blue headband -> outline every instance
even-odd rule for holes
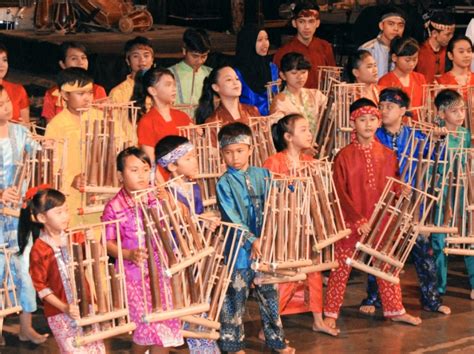
[[[396,104],[402,107],[408,107],[407,103],[403,100],[402,96],[397,93],[389,91],[387,92],[382,92],[379,97],[379,101],[382,102],[391,102]]]
[[[250,145],[252,144],[251,137],[247,135],[243,134],[241,134],[237,136],[223,136],[219,142],[220,147],[221,149],[228,145],[235,144],[245,144]]]
[[[157,160],[157,164],[164,168],[166,168],[169,164],[177,162],[180,158],[184,156],[188,153],[194,149],[194,145],[189,142],[179,145],[179,146],[167,154],[158,159]]]

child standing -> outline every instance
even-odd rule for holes
[[[335,248],[335,254],[340,266],[330,274],[324,307],[325,321],[329,327],[336,328],[336,323],[343,300],[348,279],[352,268],[345,263],[346,258],[352,256],[356,243],[361,235],[370,232],[368,221],[385,186],[387,177],[396,177],[398,173],[398,166],[394,152],[384,146],[373,138],[379,125],[380,114],[374,102],[362,97],[350,106],[350,118],[355,134],[353,141],[338,153],[334,162],[334,179],[335,185],[346,222],[350,226],[352,233],[348,238],[337,242]],[[421,319],[407,314],[403,306],[401,288],[381,279],[377,279],[385,317],[395,321],[417,325],[421,323]]]
[[[149,307],[147,311],[151,311],[151,299],[150,282],[147,276],[144,282],[146,289],[146,303],[143,297],[141,266],[148,275],[147,256],[147,251],[139,245],[137,234],[139,226],[136,222],[135,203],[130,192],[148,188],[150,180],[151,161],[145,153],[136,147],[129,147],[121,152],[117,157],[117,169],[122,187],[118,194],[109,201],[105,207],[102,217],[102,221],[107,221],[121,219],[120,228],[121,244],[122,242],[127,295],[131,320],[136,323],[137,327],[133,334],[132,352],[136,354],[145,353],[148,349],[152,353],[168,353],[170,347],[180,346],[183,342],[180,330],[180,320],[172,319],[159,322],[146,323],[143,319],[145,312],[145,303]],[[154,257],[158,270],[161,298],[164,299],[170,292],[170,284],[169,279],[164,276],[164,271],[156,249],[154,249]],[[106,230],[107,250],[110,255],[116,258],[118,253],[117,244],[117,237],[115,226],[111,225]],[[159,201],[150,196],[148,200],[148,206],[153,207]],[[171,304],[173,299],[169,298],[162,303]]]
[[[284,117],[272,126],[272,134],[275,147],[278,152],[267,159],[264,163],[263,167],[268,169],[273,173],[288,176],[298,176],[298,172],[303,166],[303,162],[314,161],[315,159],[303,152],[312,148],[312,135],[310,130],[309,123],[302,115],[296,114],[292,114]],[[279,294],[280,298],[279,307],[281,315],[308,312],[312,312],[313,316],[313,323],[312,327],[313,331],[317,331],[329,334],[334,336],[339,333],[336,329],[328,327],[323,320],[322,314],[323,300],[323,294],[322,277],[320,272],[309,273],[307,279],[304,283],[298,282],[279,284]],[[300,293],[308,293],[308,296],[303,295]],[[304,299],[304,301],[298,301],[298,299]]]
[[[221,326],[219,345],[221,350],[233,353],[245,353],[243,315],[245,311],[245,306],[255,274],[251,267],[252,260],[261,257],[260,235],[262,227],[264,205],[267,192],[266,180],[270,177],[269,171],[265,169],[249,166],[249,159],[252,153],[252,134],[250,128],[243,123],[237,122],[225,126],[219,131],[218,139],[223,159],[227,166],[227,170],[219,180],[217,184],[217,198],[222,220],[237,224],[249,231],[250,235],[238,251],[237,258],[229,287],[223,304],[220,318]],[[281,353],[294,353],[294,349],[290,347],[285,343],[282,325],[278,310],[278,293],[275,285],[255,285],[254,289],[257,295],[266,343],[272,349]]]
[[[38,228],[41,229],[31,251],[30,262],[34,266],[30,268],[30,273],[37,292],[44,305],[44,312],[51,330],[59,347],[61,353],[68,354],[74,353],[91,354],[105,353],[105,347],[101,340],[76,348],[73,343],[75,336],[81,333],[82,329],[73,321],[80,318],[78,305],[73,303],[72,285],[68,273],[68,266],[71,261],[71,256],[68,252],[67,237],[65,233],[70,217],[64,194],[56,190],[47,188],[38,190],[34,195],[26,208],[22,209],[21,221],[19,233],[25,237],[31,232],[38,233]]]
[[[376,103],[378,102],[379,97],[379,88],[377,84],[378,76],[377,64],[371,53],[368,51],[359,49],[354,55],[350,57],[346,66],[344,75],[346,82],[364,84],[363,92],[360,98],[364,97]]]

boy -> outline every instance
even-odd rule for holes
[[[208,35],[205,30],[200,29],[188,28],[183,35],[183,50],[184,59],[178,63],[169,68],[174,75],[176,82],[176,86],[177,92],[175,104],[182,105],[197,105],[199,99],[201,95],[204,80],[210,73],[212,69],[204,64],[206,62],[210,49],[211,44]]]
[[[351,269],[345,262],[346,258],[352,256],[355,246],[361,235],[370,232],[368,221],[385,186],[387,177],[397,177],[398,166],[395,154],[375,139],[375,133],[379,125],[380,114],[374,102],[364,98],[361,98],[353,103],[350,108],[351,127],[355,130],[355,138],[352,143],[341,150],[335,158],[334,167],[334,180],[346,222],[351,226],[352,233],[348,238],[337,242],[335,249],[335,254],[340,266],[330,274],[324,309],[325,321],[329,327],[336,328],[336,324]],[[381,279],[377,279],[384,312],[384,316],[396,321],[417,325],[421,323],[421,319],[407,314],[403,306],[401,289],[399,285],[395,285]]]
[[[309,73],[308,78],[304,87],[309,88],[318,88],[318,66],[336,66],[335,60],[331,44],[329,42],[313,36],[320,25],[320,10],[318,5],[312,2],[304,1],[296,5],[294,12],[294,16],[292,21],[292,25],[297,31],[297,35],[287,44],[281,47],[275,54],[274,59],[274,63],[280,68],[281,59],[286,54],[290,52],[297,52],[303,54],[311,63],[311,69]]]
[[[235,223],[248,230],[252,234],[245,241],[243,246],[239,249],[232,279],[224,301],[220,317],[221,327],[219,345],[222,351],[226,351],[230,353],[245,353],[243,317],[245,310],[245,305],[255,273],[251,267],[252,260],[261,256],[260,243],[260,234],[263,222],[263,216],[264,204],[267,192],[266,180],[271,177],[269,171],[258,167],[249,166],[249,159],[252,153],[252,133],[248,126],[239,122],[225,125],[218,133],[218,139],[221,151],[227,170],[217,182],[217,199],[222,219],[228,222]],[[275,285],[255,285],[264,332],[267,346],[280,353],[294,353],[294,349],[286,345],[281,321],[278,311],[278,294]]]
[[[369,51],[372,55],[377,63],[378,75],[377,74],[379,80],[380,78],[390,71],[391,66],[391,62],[389,54],[390,50],[390,44],[393,39],[398,36],[402,36],[405,28],[405,22],[404,15],[401,10],[391,7],[382,13],[379,24],[380,34],[375,38],[363,44],[359,49],[363,49]]]
[[[60,46],[60,56],[59,65],[62,70],[72,67],[77,67],[82,68],[87,71],[88,69],[88,59],[86,49],[82,44],[75,42],[71,42],[67,41],[62,43]],[[52,120],[51,119],[63,110],[64,106],[58,87],[55,86],[46,91],[44,98],[43,107],[41,115],[48,123]],[[107,96],[105,89],[101,86],[93,83],[93,98],[94,100],[106,98]]]
[[[455,22],[453,17],[449,14],[443,11],[433,13],[428,23],[428,29],[429,37],[420,47],[418,64],[415,70],[416,71],[424,75],[428,84],[434,83],[436,77],[441,76],[445,71],[446,47],[454,34],[455,28]]]
[[[468,150],[471,146],[471,135],[468,129],[462,127],[466,114],[466,106],[462,96],[457,91],[449,89],[444,89],[438,93],[435,99],[435,105],[438,113],[439,123],[449,132],[446,138],[448,139],[448,149],[464,148]],[[432,246],[438,274],[438,291],[442,294],[446,292],[447,278],[447,257],[444,251],[446,234],[436,233],[432,233],[431,238]],[[471,289],[470,298],[474,301],[474,257],[470,256],[466,256],[465,261]],[[444,210],[440,210],[437,205],[435,216],[442,224],[444,217]],[[464,166],[466,163],[465,157],[466,153],[462,153],[464,159],[460,161]],[[445,167],[449,170],[452,161],[448,156],[448,166]],[[463,208],[461,206],[459,211],[454,213],[456,217]],[[443,174],[443,167],[440,165],[440,173]]]

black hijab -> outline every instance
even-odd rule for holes
[[[247,25],[242,28],[237,37],[236,52],[236,67],[241,73],[246,84],[256,93],[262,93],[266,91],[265,83],[272,81],[270,65],[270,60],[268,56],[263,57],[256,53],[256,43],[259,32],[265,29],[255,26],[257,25]]]

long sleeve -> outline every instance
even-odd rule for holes
[[[53,290],[49,287],[48,278],[48,269],[50,265],[51,260],[48,254],[44,255],[41,254],[42,252],[40,245],[36,242],[31,251],[30,256],[30,264],[33,265],[29,270],[33,284],[40,298],[41,299],[53,293]]]

